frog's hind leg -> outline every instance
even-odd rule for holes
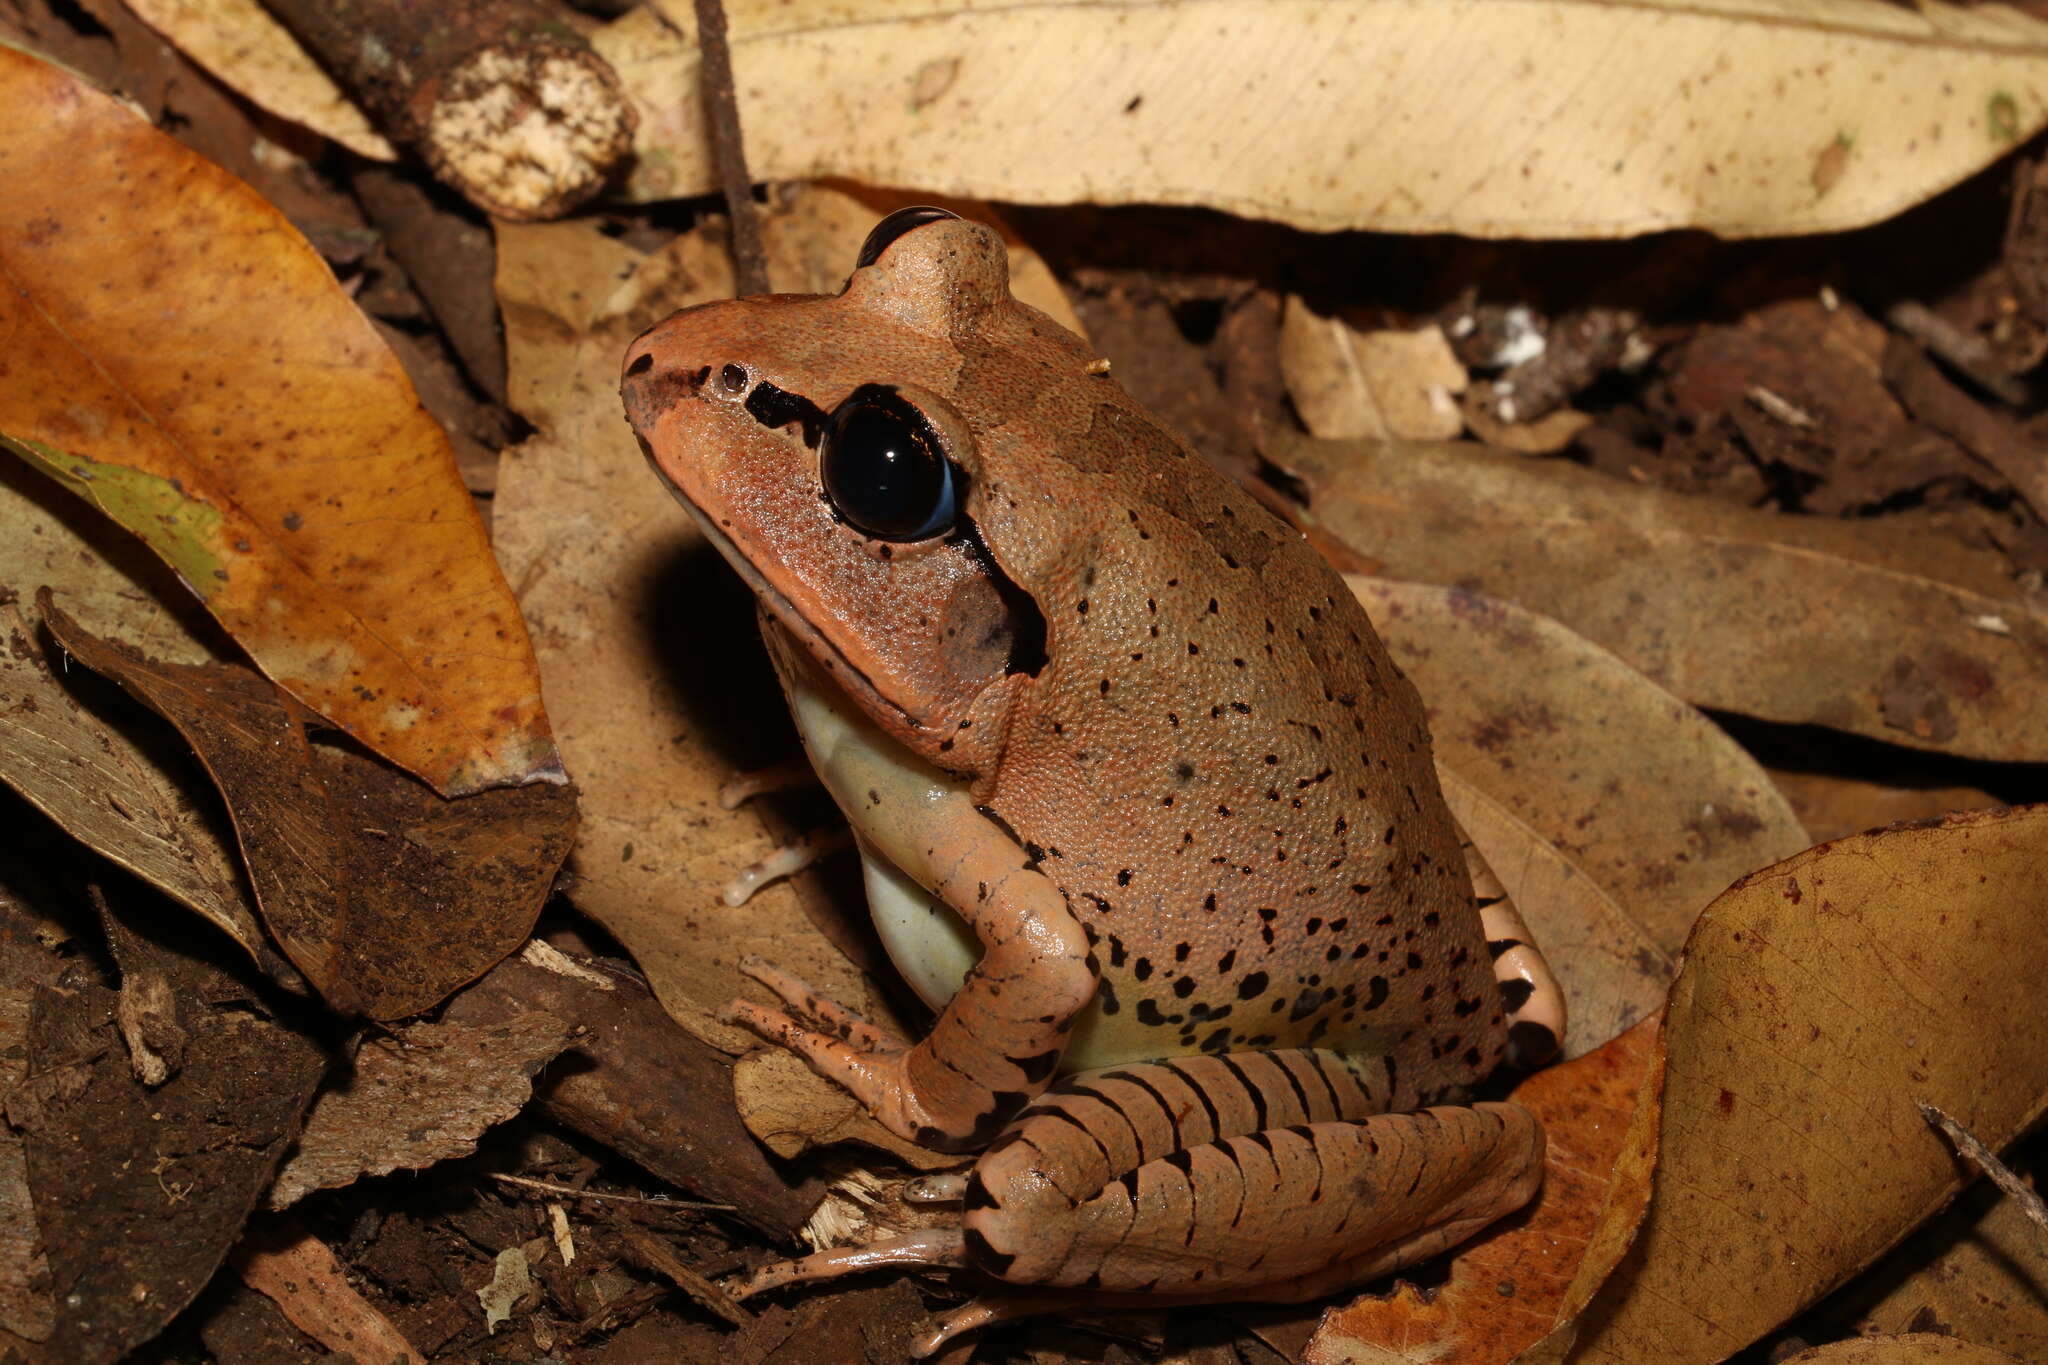
[[[969,1259],[1007,1282],[1108,1293],[1197,1294],[1223,1299],[1310,1298],[1432,1254],[1527,1202],[1540,1184],[1544,1136],[1532,1115],[1512,1103],[1380,1113],[1398,1099],[1387,1065],[1315,1049],[1183,1058],[1078,1075],[1034,1103],[974,1167],[963,1200],[962,1230]]]
[[[1495,977],[1502,994],[1509,1034],[1508,1058],[1516,1067],[1530,1070],[1551,1060],[1561,1050],[1566,1024],[1565,995],[1517,907],[1474,843],[1461,833],[1461,846],[1472,880],[1484,936],[1493,959]]]
[[[889,1265],[972,1265],[1009,1286],[942,1330],[945,1336],[994,1317],[1043,1310],[1065,1289],[1106,1304],[1202,1299],[1299,1301],[1374,1278],[1441,1250],[1527,1202],[1541,1181],[1543,1137],[1533,1115],[1511,1103],[1387,1113],[1388,1106],[1409,1101],[1385,1061],[1357,1062],[1328,1050],[1291,1050],[1183,1058],[1082,1073],[1033,1102],[965,1176],[932,1180],[922,1197],[959,1197],[960,1228],[816,1255],[759,1271],[744,1292]]]

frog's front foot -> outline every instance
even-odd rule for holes
[[[738,964],[744,973],[770,990],[788,1007],[786,1012],[735,998],[720,1012],[722,1021],[743,1027],[769,1044],[784,1047],[800,1056],[814,1071],[848,1091],[889,1131],[912,1142],[946,1151],[980,1146],[1009,1114],[988,1119],[988,1096],[949,1071],[927,1045],[911,1046],[852,1011],[824,997],[800,979],[752,956]]]

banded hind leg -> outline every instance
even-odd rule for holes
[[[1385,1063],[1316,1049],[1179,1058],[1076,1075],[1031,1104],[966,1175],[926,1183],[961,1199],[961,1225],[864,1247],[824,1252],[756,1272],[742,1293],[892,1264],[974,1266],[1011,1285],[1078,1290],[1098,1301],[1167,1302],[1174,1296],[1287,1301],[1330,1293],[1434,1254],[1527,1202],[1540,1183],[1544,1138],[1532,1115],[1512,1103],[1386,1112],[1407,1100]]]
[[[1472,883],[1484,937],[1493,961],[1495,979],[1501,991],[1508,1034],[1508,1058],[1518,1069],[1531,1070],[1552,1060],[1562,1048],[1567,1020],[1565,995],[1512,898],[1469,836],[1460,829],[1461,848]]]

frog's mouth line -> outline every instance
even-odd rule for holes
[[[714,547],[747,584],[762,605],[793,638],[799,640],[828,669],[838,686],[850,693],[856,693],[897,716],[910,728],[919,728],[907,710],[888,697],[821,632],[802,617],[785,595],[774,586],[700,507],[665,478],[661,480]]]

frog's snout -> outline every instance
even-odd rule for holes
[[[695,397],[702,389],[710,373],[709,365],[664,363],[660,355],[661,340],[659,327],[636,340],[628,350],[622,372],[621,395],[626,414],[635,428],[643,432],[652,430],[662,413],[673,411],[681,403]]]

